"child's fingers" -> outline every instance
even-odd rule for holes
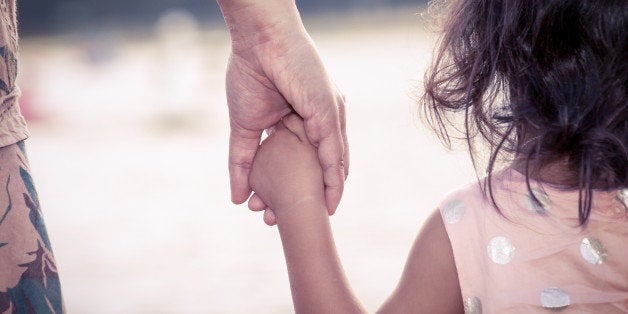
[[[261,211],[267,208],[266,204],[263,201],[255,192],[251,197],[248,202],[248,206],[250,210],[255,211]]]
[[[276,225],[276,217],[272,209],[268,208],[267,208],[264,213],[264,218],[263,216],[264,221],[268,226],[272,226]]]
[[[294,134],[298,137],[300,141],[305,142],[309,142],[306,133],[303,119],[299,116],[295,114],[290,114],[282,119],[283,125]]]
[[[275,131],[276,126],[274,125],[270,127],[265,130],[266,135],[268,136],[272,135]]]

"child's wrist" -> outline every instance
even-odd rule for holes
[[[327,216],[327,210],[324,199],[316,197],[308,197],[306,198],[301,198],[297,200],[273,210],[277,218],[278,225],[284,222],[308,221],[307,220],[317,216],[323,215]]]

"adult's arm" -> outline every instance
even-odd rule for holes
[[[258,147],[263,130],[269,128],[292,111],[296,111],[304,119],[308,140],[317,147],[319,160],[324,172],[326,207],[329,214],[333,214],[340,200],[349,164],[349,155],[345,127],[344,99],[331,81],[312,41],[304,27],[294,0],[217,0],[231,34],[232,49],[227,72],[226,85],[231,127],[229,155],[229,165],[232,201],[238,204],[246,201],[251,192],[248,179],[252,162]],[[248,204],[252,209],[261,210],[267,206],[255,195]]]

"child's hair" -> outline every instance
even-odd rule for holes
[[[529,187],[531,177],[550,164],[562,164],[575,181],[567,187],[580,189],[579,218],[581,225],[587,221],[591,207],[593,189],[609,190],[628,186],[628,0],[460,0],[449,8],[449,16],[445,24],[445,31],[431,69],[427,74],[423,103],[427,121],[447,145],[451,144],[450,128],[455,125],[453,113],[464,113],[464,134],[477,170],[474,146],[476,136],[487,142],[490,149],[488,164],[488,191],[495,205],[490,184],[491,173],[502,156],[524,161],[524,172]]]

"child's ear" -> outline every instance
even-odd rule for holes
[[[309,138],[308,140],[305,130],[304,121],[299,115],[295,114],[290,114],[282,119],[282,124],[289,130],[298,137],[301,142],[309,142]]]

